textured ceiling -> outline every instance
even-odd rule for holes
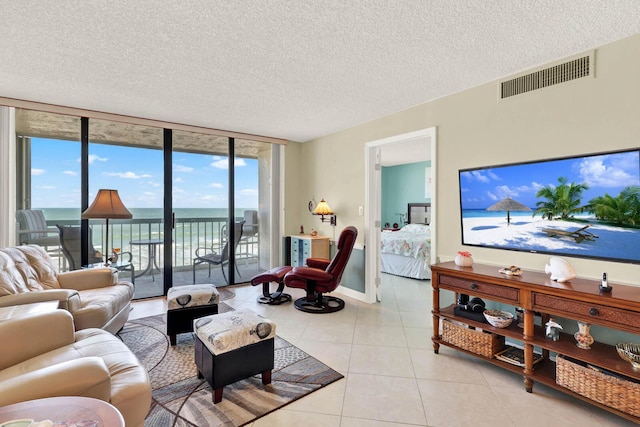
[[[301,141],[305,141],[360,124],[425,102],[640,33],[640,1],[530,0],[497,1],[461,0],[379,0],[257,1],[223,0],[158,1],[144,0],[79,2],[75,0],[35,1],[0,0],[0,96]]]

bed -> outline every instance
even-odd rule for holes
[[[431,278],[430,259],[431,234],[430,229],[430,203],[408,203],[408,223],[397,231],[382,231],[380,256],[382,272],[400,276],[424,280]]]

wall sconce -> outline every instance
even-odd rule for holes
[[[105,189],[100,189],[92,204],[81,214],[81,219],[87,219],[98,218],[106,220],[105,231],[106,229],[105,246],[105,266],[108,266],[110,254],[108,250],[109,242],[109,219],[128,219],[132,218],[131,212],[125,207],[118,194],[117,190]]]
[[[313,215],[320,215],[322,222],[328,221],[332,226],[336,226],[336,216],[324,199],[322,199],[318,204],[313,211]],[[329,217],[325,221],[325,216]]]

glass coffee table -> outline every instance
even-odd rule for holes
[[[13,420],[16,426],[21,425],[16,422],[20,420],[27,426],[33,421],[40,421],[49,420],[56,426],[121,427],[125,426],[124,420],[120,412],[112,404],[94,398],[74,396],[64,396],[39,399],[17,403],[0,407],[0,425]]]

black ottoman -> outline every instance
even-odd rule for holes
[[[224,386],[261,373],[262,383],[266,385],[271,382],[271,372],[274,366],[274,349],[275,323],[258,315],[250,310],[246,309],[201,318],[194,321],[195,349],[195,363],[198,368],[198,378],[205,378],[212,388],[212,399],[214,404],[221,401]]]

